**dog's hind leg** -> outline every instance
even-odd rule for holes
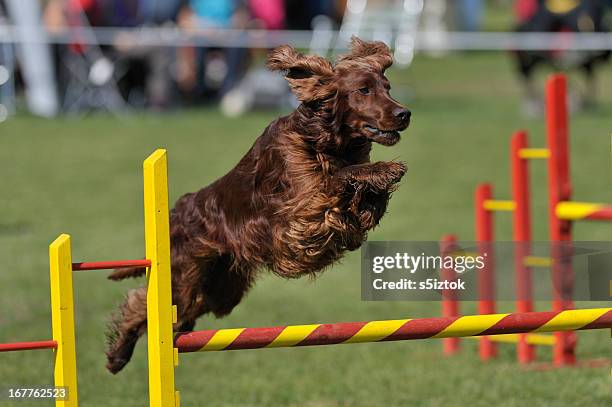
[[[146,332],[147,320],[146,286],[128,291],[124,302],[120,307],[119,312],[115,315],[110,323],[108,337],[107,361],[106,368],[113,373],[117,373],[129,362],[138,339]],[[182,273],[179,283],[173,281],[174,296],[174,302],[178,304],[179,320],[174,329],[176,331],[192,331],[195,325],[195,318],[203,313],[199,298],[194,291],[198,287],[197,280],[191,281],[185,278],[191,273]],[[195,264],[190,276],[197,277]],[[181,293],[180,287],[184,288]]]
[[[120,307],[119,313],[114,316],[109,326],[110,331],[107,335],[108,341],[108,348],[106,353],[107,359],[106,367],[111,373],[115,374],[121,370],[129,361],[133,353],[136,344],[138,340],[146,331],[147,310],[146,303],[146,286],[141,288],[130,290],[126,296],[124,303]]]

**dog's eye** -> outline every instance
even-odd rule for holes
[[[359,89],[359,92],[364,95],[369,95],[370,91],[368,87],[364,87]]]

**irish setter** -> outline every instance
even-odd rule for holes
[[[383,73],[393,62],[389,48],[382,42],[365,42],[355,37],[351,40],[351,50],[334,64],[319,56],[301,54],[288,45],[278,47],[269,54],[267,65],[271,70],[285,72],[287,81],[301,104],[294,112],[271,123],[233,170],[207,187],[181,197],[170,212],[170,229],[173,302],[178,307],[178,322],[174,327],[175,331],[191,331],[198,317],[209,312],[219,317],[229,314],[253,284],[261,270],[267,269],[282,277],[295,278],[320,272],[341,258],[345,252],[359,248],[370,230],[378,224],[386,210],[389,198],[407,169],[402,162],[369,162],[372,141],[390,147],[400,140],[400,132],[408,127],[411,113],[389,95],[390,83]],[[129,360],[139,337],[146,331],[146,289],[142,287],[128,292],[125,301],[111,323],[107,368],[114,373],[120,371]],[[108,277],[114,280],[144,275],[146,269],[118,269]]]

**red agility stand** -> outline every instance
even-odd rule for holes
[[[510,155],[512,183],[512,201],[494,200],[491,184],[481,184],[477,186],[474,197],[476,238],[479,255],[483,254],[486,247],[488,255],[484,272],[478,276],[479,314],[491,314],[496,312],[495,295],[494,259],[491,244],[494,240],[494,213],[500,211],[513,212],[513,239],[516,243],[515,263],[516,308],[519,313],[533,312],[534,308],[532,272],[532,267],[551,267],[553,294],[552,309],[556,312],[573,309],[573,275],[571,259],[572,222],[582,220],[612,221],[612,206],[603,204],[571,202],[571,189],[568,142],[567,81],[564,75],[552,75],[546,83],[546,100],[547,148],[529,148],[527,132],[518,131],[511,138]],[[550,257],[535,257],[531,255],[531,230],[529,161],[535,159],[548,159],[549,221],[549,235],[552,243]],[[554,345],[554,366],[575,365],[576,334],[572,332],[556,332],[554,338],[537,335],[520,334],[517,338],[517,357],[520,363],[526,364],[536,360],[535,345]],[[492,342],[515,342],[514,338],[503,339],[484,336],[480,339],[480,356],[483,361],[496,357],[496,344]],[[444,316],[458,316],[459,310],[456,297],[448,291],[442,298]],[[445,342],[445,353],[456,353],[459,348],[459,343]],[[449,235],[442,240],[442,246],[448,248],[448,242],[456,243],[456,237]],[[444,275],[453,275],[454,270],[443,270]]]
[[[523,131],[519,131],[512,136],[510,154],[512,174],[512,198],[515,204],[515,209],[513,213],[513,239],[516,243],[515,258],[516,311],[521,312],[534,312],[532,293],[532,280],[531,269],[524,261],[531,253],[530,241],[531,241],[530,194],[528,158],[520,154],[528,148],[527,133]],[[522,334],[519,338],[517,350],[517,356],[520,363],[529,363],[535,359],[535,349],[533,345],[529,345],[526,340],[526,335]]]
[[[571,197],[571,184],[569,176],[568,129],[566,81],[564,75],[554,75],[548,81],[546,87],[547,142],[550,152],[550,157],[548,162],[549,186],[549,235],[551,242],[568,242],[572,240],[571,221],[558,218],[556,212],[557,205],[563,201],[569,201]],[[553,296],[553,311],[559,311],[574,308],[572,301],[567,299],[566,294],[571,298],[572,278],[573,280],[571,265],[568,261],[569,256],[563,256],[561,246],[553,244],[552,249],[552,274],[554,291]],[[576,360],[575,354],[576,338],[575,333],[559,333],[555,333],[556,340],[554,348],[554,365],[574,364]]]
[[[488,184],[482,184],[477,187],[474,195],[475,209],[475,220],[476,240],[478,244],[477,250],[479,255],[483,255],[490,246],[490,242],[494,241],[493,228],[493,219],[492,212],[487,209],[488,204],[492,203],[492,187]],[[479,294],[478,311],[479,314],[496,314],[495,293],[494,262],[493,252],[490,249],[486,260],[485,267],[478,272],[478,290]],[[497,348],[495,343],[493,343],[489,337],[483,336],[480,340],[479,351],[481,359],[486,361],[497,356]]]

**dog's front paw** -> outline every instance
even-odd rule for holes
[[[400,162],[392,161],[390,162],[378,162],[358,165],[346,167],[335,176],[335,188],[342,188],[346,192],[354,193],[361,191],[371,191],[379,193],[388,192],[394,189],[394,184],[400,181],[406,171],[406,165]]]
[[[389,180],[392,185],[400,181],[405,174],[407,170],[406,164],[399,162],[391,161],[393,162],[386,162],[387,166],[386,171],[388,174]]]
[[[400,162],[393,161],[389,162],[378,162],[373,164],[374,168],[373,174],[370,185],[377,191],[388,191],[393,188],[395,184],[399,182],[407,171],[406,165]]]

